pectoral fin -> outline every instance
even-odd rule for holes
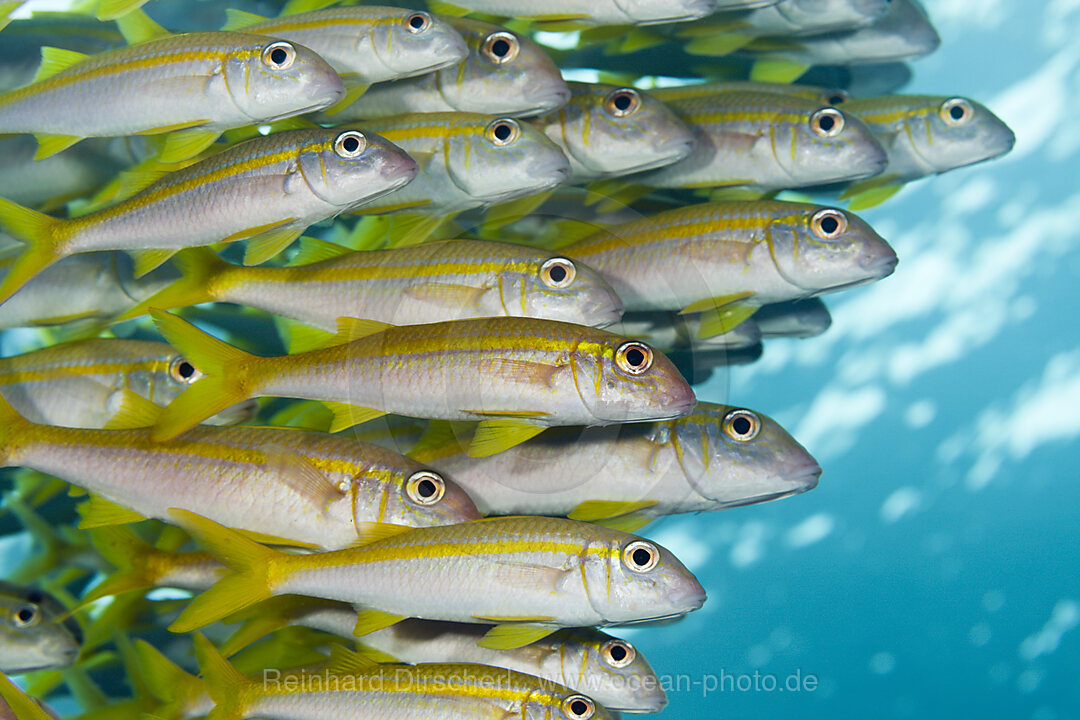
[[[243,261],[246,266],[258,265],[274,257],[284,250],[301,235],[304,229],[289,224],[280,227],[264,231],[253,236],[249,237]],[[290,224],[293,219],[288,220]]]
[[[428,282],[409,287],[404,290],[404,294],[420,301],[451,308],[470,307],[475,306],[487,291],[485,288],[480,288],[459,284],[432,282]]]
[[[352,251],[348,248],[338,244],[310,237],[300,237],[298,250],[287,265],[291,267],[311,264],[347,255]]]
[[[749,318],[758,310],[758,306],[744,303],[737,303],[704,312],[700,317],[699,325],[697,333],[698,338],[705,339],[718,336],[729,332]]]
[[[810,66],[795,61],[779,58],[768,58],[755,61],[751,69],[750,76],[751,81],[759,82],[792,83],[804,74]]]
[[[141,521],[147,518],[137,512],[96,494],[90,494],[89,500],[79,505],[77,509],[81,517],[78,527],[80,530],[113,525],[122,525]]]
[[[171,133],[166,138],[163,146],[158,155],[158,160],[164,163],[176,163],[194,157],[210,147],[221,135],[220,131],[197,128],[193,128]]]
[[[750,297],[754,294],[751,290],[740,293],[703,299],[690,304],[679,311],[680,315],[699,313],[724,307]]]
[[[326,108],[323,112],[326,116],[331,117],[343,111],[349,107],[355,102],[370,88],[370,84],[351,83],[346,85],[346,91],[341,100]]]
[[[877,206],[889,199],[903,188],[904,183],[897,181],[888,181],[870,184],[872,183],[860,182],[854,183],[841,195],[841,199],[850,199],[848,209],[855,211],[863,210]]]
[[[50,134],[35,134],[35,138],[38,144],[38,148],[33,159],[40,160],[55,155],[83,140],[85,138],[74,136]]]
[[[714,57],[723,57],[743,47],[753,41],[753,37],[747,34],[729,33],[720,32],[713,34],[695,37],[684,45],[684,50],[691,55]]]
[[[310,502],[312,506],[323,512],[332,502],[345,496],[343,489],[331,481],[329,477],[292,449],[281,447],[268,447],[263,449],[267,466],[273,468],[284,483]]]
[[[344,403],[326,401],[322,403],[335,415],[330,427],[330,432],[337,432],[388,414],[384,411],[352,405]]]
[[[628,514],[615,517],[596,520],[593,524],[624,532],[634,533],[657,518],[642,512],[634,512]]]
[[[140,395],[128,390],[120,390],[118,409],[108,418],[102,429],[127,429],[149,427],[155,425],[164,409]]]
[[[134,261],[134,276],[137,280],[152,271],[166,262],[176,254],[180,250],[176,248],[168,248],[164,249],[151,249],[131,250],[127,251]]]

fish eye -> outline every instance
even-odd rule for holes
[[[261,56],[263,63],[272,69],[277,70],[283,70],[288,68],[294,63],[296,56],[296,50],[292,44],[284,41],[278,41],[266,46],[263,50]]]
[[[647,371],[652,366],[654,357],[652,349],[643,343],[635,341],[628,341],[619,346],[615,354],[615,361],[619,368],[632,375],[639,375]]]
[[[445,493],[445,481],[436,473],[424,470],[417,472],[410,476],[406,484],[406,492],[410,500],[420,505],[432,505],[440,501]]]
[[[567,718],[571,720],[588,720],[593,717],[595,710],[595,705],[592,700],[582,695],[574,695],[566,698],[562,704],[562,709]]]
[[[41,618],[41,614],[39,608],[35,605],[28,604],[20,606],[13,611],[11,617],[14,626],[21,629],[33,627],[39,623]]]
[[[514,34],[504,31],[489,34],[483,43],[481,51],[484,57],[493,63],[498,64],[509,62],[516,58],[520,50],[520,42]]]
[[[623,549],[623,563],[631,570],[637,573],[645,573],[653,569],[658,564],[660,556],[658,548],[650,542],[639,540],[630,543]]]
[[[848,226],[847,216],[842,212],[831,208],[826,208],[815,213],[810,220],[810,226],[813,233],[819,238],[829,240],[835,239],[843,234]]]
[[[424,12],[415,12],[406,19],[406,29],[412,34],[421,34],[431,27],[432,23],[432,19],[430,15]]]
[[[576,269],[574,263],[566,257],[553,257],[544,262],[540,269],[540,279],[547,286],[558,289],[568,287],[576,277]]]
[[[603,645],[601,649],[601,655],[605,663],[613,668],[623,668],[631,664],[634,660],[636,656],[636,650],[632,645],[621,640],[610,640]]]
[[[491,122],[485,130],[485,135],[490,142],[497,146],[503,146],[513,143],[520,135],[520,126],[517,121],[511,118],[500,118]]]
[[[969,121],[974,114],[974,110],[970,102],[963,98],[952,98],[942,103],[939,112],[941,118],[947,125],[956,126],[962,125]]]
[[[367,144],[365,136],[359,131],[351,130],[342,133],[337,136],[333,145],[335,153],[339,156],[347,159],[356,158],[362,154]]]
[[[733,439],[740,442],[746,442],[755,438],[760,431],[761,423],[760,417],[751,411],[739,409],[731,411],[724,417],[722,425],[724,432]]]
[[[826,98],[826,103],[831,106],[842,104],[850,98],[845,91],[837,89],[838,90],[831,90]]]
[[[834,137],[839,134],[843,130],[845,123],[843,114],[834,108],[830,107],[826,107],[815,111],[811,116],[809,123],[811,130],[816,134],[822,137]]]
[[[191,384],[202,377],[202,373],[187,360],[181,356],[177,356],[172,359],[169,365],[168,372],[170,378],[179,383],[184,384]]]
[[[620,88],[609,93],[605,99],[604,104],[604,108],[607,113],[616,118],[621,118],[629,116],[636,112],[639,108],[641,104],[641,96],[635,89],[629,88]]]

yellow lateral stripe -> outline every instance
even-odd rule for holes
[[[401,24],[405,15],[388,16],[372,14],[368,16],[360,16],[354,13],[348,14],[340,13],[333,16],[317,17],[308,17],[304,15],[298,15],[272,19],[242,28],[238,32],[261,34],[272,34],[271,30],[314,30],[347,26],[367,26],[373,28],[385,25]]]
[[[272,282],[297,282],[330,283],[349,281],[382,280],[406,278],[417,279],[451,276],[466,278],[502,272],[529,273],[538,265],[534,262],[492,262],[448,261],[426,264],[420,262],[400,265],[383,265],[377,260],[370,265],[359,265],[316,267],[316,265],[285,268],[261,268],[265,280]],[[321,263],[331,264],[335,258]]]
[[[112,362],[106,361],[83,365],[61,365],[43,368],[19,368],[5,369],[0,360],[0,384],[15,384],[23,382],[39,382],[64,378],[74,375],[79,376],[117,374],[125,374],[141,371],[160,373],[168,368],[168,360],[148,360],[143,362]]]

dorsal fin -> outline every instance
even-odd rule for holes
[[[236,31],[265,21],[267,18],[257,14],[233,8],[226,8],[226,22],[221,29],[223,31]]]
[[[41,46],[41,63],[32,81],[37,82],[53,76],[87,58],[86,54],[66,49],[48,46]]]
[[[287,266],[298,266],[311,264],[346,255],[353,251],[349,248],[330,242],[310,237],[301,237],[299,241],[299,249],[289,262]]]
[[[165,37],[172,33],[154,21],[143,11],[137,8],[116,19],[117,27],[129,45],[134,45],[140,43]]]

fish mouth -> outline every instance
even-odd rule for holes
[[[669,142],[657,149],[657,158],[637,165],[625,167],[617,171],[617,175],[625,175],[652,170],[668,166],[686,158],[690,153],[695,142],[691,139]]]
[[[530,117],[536,115],[541,115],[555,110],[567,104],[570,98],[570,89],[564,86],[563,88],[557,88],[551,89],[546,92],[536,93],[529,93],[527,97],[536,101],[536,104],[525,110],[514,113],[512,114],[517,117]]]
[[[415,167],[413,173],[405,172],[392,180],[390,185],[384,189],[373,195],[367,196],[362,202],[358,203],[348,204],[339,206],[345,210],[362,207],[371,203],[403,187],[410,182],[416,176]],[[407,169],[409,166],[403,166]]]

